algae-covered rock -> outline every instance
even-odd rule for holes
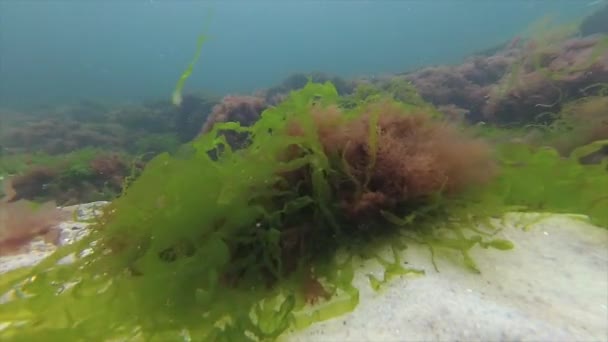
[[[506,145],[496,150],[499,173],[487,145],[439,117],[428,105],[403,104],[382,96],[347,109],[339,108],[337,90],[330,84],[309,84],[277,106],[266,109],[256,123],[246,128],[233,122],[219,124],[173,155],[163,153],[150,161],[143,172],[116,200],[104,207],[102,215],[94,221],[89,233],[62,247],[34,267],[5,274],[0,284],[0,293],[7,293],[8,300],[0,306],[0,322],[7,323],[0,335],[5,340],[149,339],[162,341],[189,338],[193,340],[274,340],[290,328],[299,329],[353,311],[359,302],[360,290],[353,282],[358,261],[372,260],[380,264],[384,275],[367,277],[372,287],[380,289],[395,278],[425,272],[405,264],[401,254],[408,245],[426,245],[430,262],[440,269],[444,258],[458,264],[462,272],[481,274],[485,271],[475,254],[478,248],[508,250],[514,245],[499,234],[500,224],[491,219],[511,210],[538,210],[587,213],[595,224],[608,226],[602,191],[608,180],[602,165],[581,166],[575,159],[564,159],[551,149],[534,150],[524,145]],[[248,143],[233,150],[224,132],[247,133]]]

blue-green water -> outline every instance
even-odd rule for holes
[[[1,0],[0,8],[0,102],[5,105],[26,105],[71,102],[83,99],[129,101],[170,96],[177,78],[192,56],[197,36],[204,31],[210,36],[196,73],[189,81],[188,88],[209,90],[220,94],[250,91],[275,84],[294,71],[324,71],[347,77],[401,71],[429,64],[456,63],[469,54],[511,39],[536,20],[551,14],[565,20],[574,19],[602,5],[597,1],[518,1],[514,0],[472,1],[251,1],[117,1],[23,1]]]

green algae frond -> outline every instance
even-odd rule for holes
[[[202,52],[202,48],[207,38],[205,35],[200,35],[198,39],[194,57],[186,69],[182,74],[178,80],[176,87],[172,95],[172,103],[176,106],[180,106],[182,101],[182,90],[185,84],[185,82],[191,75],[193,71],[194,67],[199,59]]]
[[[594,151],[607,144],[608,141],[598,141],[575,149],[568,158],[564,158],[554,149],[550,147],[535,148],[524,144],[505,144],[500,147],[501,162],[503,163],[502,175],[489,191],[493,191],[501,196],[505,204],[523,206],[529,211],[580,214],[587,215],[593,223],[601,227],[608,228],[608,198],[605,192],[608,187],[607,159],[601,164],[583,165],[579,162],[580,157]]]

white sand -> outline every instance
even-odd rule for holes
[[[286,335],[284,340],[293,341],[538,341],[608,341],[608,230],[595,227],[565,215],[552,215],[531,226],[528,232],[512,226],[523,217],[529,219],[536,214],[511,214],[501,235],[515,243],[515,249],[508,251],[475,248],[472,254],[482,274],[467,272],[457,260],[451,261],[438,257],[439,274],[432,267],[428,250],[421,246],[410,246],[404,255],[410,266],[426,270],[425,276],[407,276],[388,282],[378,294],[370,288],[365,274],[373,273],[383,278],[372,263],[360,267],[355,284],[361,291],[360,305],[350,314],[313,325],[305,330]]]
[[[373,261],[361,266],[354,282],[361,292],[360,304],[352,313],[324,322],[318,323],[302,331],[286,333],[282,340],[289,341],[501,341],[505,340],[530,341],[608,341],[608,230],[598,228],[567,215],[549,215],[532,225],[527,232],[520,228],[522,218],[529,222],[536,214],[512,214],[507,216],[505,229],[499,234],[515,243],[515,249],[509,251],[475,248],[471,253],[482,273],[475,274],[465,269],[459,258],[444,258],[440,256],[436,258],[440,273],[436,272],[432,266],[428,249],[422,246],[411,245],[403,254],[410,267],[425,270],[426,275],[397,278],[388,283],[377,293],[370,288],[366,274],[373,274],[382,279],[380,269]],[[51,251],[34,251],[29,254],[0,258],[0,272],[37,263]],[[62,225],[67,243],[85,232],[83,223],[66,222]],[[79,218],[89,218],[99,203],[75,208]]]

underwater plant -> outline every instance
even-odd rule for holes
[[[608,96],[589,96],[572,101],[563,104],[560,113],[553,114],[554,120],[550,125],[540,126],[536,126],[540,132],[536,136],[531,142],[538,145],[543,144],[554,147],[559,151],[561,155],[568,156],[578,147],[590,144],[596,141],[604,140],[608,139]]]
[[[132,168],[140,169],[144,166],[139,162],[131,162],[129,155],[88,148],[90,149],[82,149],[60,156],[36,156],[35,161],[16,174],[12,176],[9,182],[14,190],[12,201],[22,199],[40,202],[52,200],[61,205],[67,205],[100,200],[108,200],[113,198],[121,192],[124,179],[133,173]]]
[[[372,258],[384,267],[384,278],[368,277],[375,290],[394,277],[425,272],[405,267],[400,253],[410,242],[427,245],[434,261],[439,249],[457,257],[470,272],[481,272],[469,252],[473,247],[511,249],[511,242],[494,237],[494,221],[507,211],[543,211],[586,214],[594,224],[608,228],[608,202],[602,189],[608,188],[608,159],[592,165],[582,165],[579,160],[607,145],[595,135],[572,148],[566,158],[553,148],[515,141],[509,130],[481,125],[468,129],[451,122],[424,100],[426,91],[413,88],[431,79],[458,85],[455,92],[434,89],[433,82],[426,83],[447,106],[475,101],[481,109],[493,81],[507,66],[506,59],[492,61],[478,60],[459,68],[420,71],[418,78],[400,77],[384,83],[361,83],[352,94],[342,97],[334,85],[307,82],[271,107],[259,97],[226,97],[215,107],[200,135],[192,142],[154,157],[136,179],[125,176],[121,195],[108,205],[87,236],[71,245],[64,246],[36,266],[4,274],[0,280],[0,340],[118,340],[122,339],[240,341],[274,340],[289,328],[299,329],[353,310],[358,305],[359,291],[353,286],[354,260]],[[61,179],[88,179],[91,173],[108,177],[127,170],[115,157],[73,164]],[[200,53],[201,40],[194,60],[179,81],[173,100],[181,109],[189,103],[180,91]],[[468,134],[476,129],[485,130],[478,135],[493,138],[493,146]],[[377,254],[377,245],[388,246],[393,258]],[[168,137],[159,131],[149,145]],[[582,118],[601,118],[604,114],[580,114]],[[67,256],[75,256],[71,264],[59,263]],[[482,65],[483,73],[470,67],[475,64]]]
[[[469,57],[461,65],[427,67],[420,70],[393,76],[397,80],[402,77],[410,81],[423,99],[440,108],[442,112],[471,123],[484,122],[505,125],[518,125],[550,123],[547,116],[541,114],[548,112],[558,113],[563,103],[587,96],[601,95],[600,91],[605,88],[596,86],[608,82],[608,38],[603,34],[577,37],[577,25],[550,25],[550,18],[545,18],[522,35],[515,37],[510,43],[502,45],[500,49],[495,49],[491,55],[477,55]],[[542,117],[542,121],[537,121],[537,117]]]
[[[135,141],[132,147],[132,152],[137,155],[156,155],[165,152],[173,153],[178,150],[180,143],[180,139],[176,134],[168,133],[162,133],[160,134],[149,134],[143,135]]]
[[[198,36],[197,45],[194,56],[184,73],[180,77],[177,82],[176,87],[172,95],[172,103],[176,106],[180,106],[182,102],[182,90],[185,84],[185,81],[189,78],[193,71],[194,67],[201,55],[203,45],[207,39],[207,35],[202,34]]]
[[[214,106],[212,112],[207,118],[201,129],[200,133],[204,134],[210,132],[217,123],[230,122],[236,122],[243,126],[251,126],[259,119],[261,114],[268,106],[263,98],[252,96],[242,96],[230,95],[224,97],[218,104]],[[227,131],[223,133],[226,137],[229,144],[234,148],[241,146],[247,141],[248,135],[243,133]]]
[[[341,165],[340,174],[347,175],[350,182],[343,180],[332,180],[331,184],[344,184],[333,191],[338,194],[343,210],[356,221],[366,223],[362,218],[368,215],[379,215],[381,210],[394,210],[397,206],[418,201],[434,193],[453,193],[475,184],[483,184],[492,178],[494,167],[489,147],[484,143],[466,138],[450,124],[435,122],[431,112],[425,111],[423,107],[418,107],[417,111],[409,112],[405,106],[389,101],[383,101],[378,103],[371,103],[362,107],[355,119],[335,108],[313,110],[312,114],[315,119],[320,140],[325,152],[337,165]]]
[[[267,107],[264,99],[252,96],[240,96],[230,95],[223,98],[221,102],[213,107],[212,113],[211,113],[202,127],[201,132],[206,133],[211,131],[216,123],[229,122],[237,122],[244,126],[250,126],[258,120],[261,114]]]
[[[581,165],[576,158],[597,147],[597,142],[575,150],[570,158],[563,158],[552,148],[537,148],[521,143],[500,143],[494,152],[487,144],[469,137],[461,128],[448,123],[427,108],[393,101],[390,95],[346,109],[338,106],[340,99],[333,85],[309,83],[277,106],[265,109],[258,121],[247,127],[235,122],[219,123],[175,154],[164,153],[153,158],[119,198],[110,203],[89,234],[80,241],[61,248],[37,266],[5,274],[0,281],[0,294],[9,293],[0,305],[0,336],[3,340],[80,339],[210,340],[215,341],[273,340],[289,328],[300,328],[353,310],[358,302],[358,291],[352,284],[355,258],[375,258],[385,269],[384,279],[368,278],[375,289],[393,277],[422,271],[404,267],[399,252],[408,243],[423,243],[434,253],[439,249],[458,253],[469,270],[480,273],[469,253],[472,247],[511,249],[512,243],[492,237],[492,218],[513,210],[572,212],[588,215],[594,223],[608,228],[606,197],[602,190],[608,188],[607,164]],[[233,149],[225,135],[225,131],[248,134],[248,144]],[[377,255],[372,246],[378,242],[391,247],[393,259]],[[72,264],[57,263],[67,255],[77,256]]]
[[[16,173],[17,169],[11,163],[25,154],[34,154],[36,160],[40,154],[60,155],[86,148],[94,148],[138,154],[171,151],[179,144],[191,141],[200,133],[200,128],[214,107],[220,100],[216,97],[204,94],[185,94],[179,107],[174,106],[168,101],[149,102],[137,105],[130,104],[126,105],[102,106],[85,105],[53,106],[46,108],[36,108],[21,112],[16,112],[0,110],[0,115],[7,117],[0,131],[0,143],[3,147],[3,160],[0,166],[0,172]]]
[[[426,68],[406,75],[423,99],[439,107],[452,106],[451,112],[457,111],[464,111],[469,113],[465,121],[476,122],[483,119],[482,110],[491,91],[493,84],[499,81],[515,58],[511,52],[507,51],[493,56],[484,57],[480,56],[469,58],[463,64],[456,66],[443,66]]]
[[[474,221],[464,200],[491,175],[492,163],[487,145],[470,139],[437,118],[398,103],[380,102],[343,112],[335,107],[339,96],[332,84],[309,84],[277,106],[266,109],[258,122],[247,128],[233,122],[217,124],[174,157],[164,152],[149,162],[141,176],[126,189],[125,194],[109,204],[95,228],[83,240],[61,248],[37,266],[5,275],[0,283],[0,293],[13,293],[0,307],[0,321],[9,324],[0,333],[3,340],[50,338],[55,339],[94,339],[139,338],[170,341],[185,335],[194,340],[245,340],[274,339],[290,327],[300,328],[354,309],[358,301],[358,290],[351,285],[353,274],[352,260],[357,250],[348,250],[349,242],[371,240],[391,232],[398,235],[394,242],[414,235],[434,249],[445,248],[459,252],[470,269],[478,271],[467,251],[475,245],[505,249],[513,247],[506,241],[463,233]],[[402,266],[396,253],[394,261],[379,259],[386,268],[385,280],[373,280],[376,285],[396,275],[412,272]],[[250,133],[250,144],[240,149],[232,149],[222,131]],[[70,265],[56,263],[70,253],[79,257]],[[496,208],[484,206],[473,212],[496,213]],[[323,305],[310,305],[323,297]],[[457,155],[456,148],[471,153]]]
[[[608,196],[604,193],[608,186],[608,157],[596,164],[585,165],[580,163],[581,158],[599,150],[608,144],[608,140],[598,140],[587,145],[578,147],[565,158],[560,155],[558,151],[550,147],[537,147],[522,143],[514,143],[504,144],[499,147],[499,152],[502,176],[497,179],[487,190],[497,196],[507,205],[518,206],[527,211],[582,214],[588,216],[591,222],[600,227],[608,228]]]
[[[352,93],[355,87],[353,82],[345,80],[341,77],[335,76],[320,72],[313,72],[309,73],[295,73],[288,76],[278,85],[265,90],[262,93],[265,100],[268,104],[275,105],[279,103],[288,96],[290,92],[304,88],[309,81],[317,83],[331,82],[336,88],[339,95],[344,96]]]
[[[542,120],[536,120],[543,113],[550,111],[555,113],[560,111],[562,103],[591,95],[598,95],[597,91],[603,89],[594,85],[605,83],[608,79],[608,36],[591,36],[582,38],[574,38],[559,41],[531,40],[525,45],[518,58],[511,66],[511,70],[504,76],[498,84],[494,85],[487,101],[482,110],[485,119],[494,122],[505,124],[551,123],[548,116],[542,116]]]

